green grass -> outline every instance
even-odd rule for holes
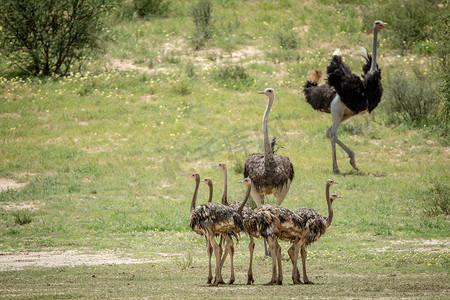
[[[157,263],[112,266],[39,268],[1,273],[0,298],[74,298],[117,297],[193,298],[208,295],[229,298],[279,297],[344,298],[448,298],[449,220],[442,208],[448,206],[443,189],[450,178],[447,142],[430,128],[412,129],[405,125],[386,126],[384,103],[371,114],[352,118],[340,127],[339,138],[354,150],[360,172],[353,171],[344,152],[338,149],[338,162],[343,175],[332,174],[330,141],[324,136],[332,117],[314,111],[304,100],[300,87],[313,68],[325,69],[331,53],[340,46],[346,61],[356,73],[363,61],[351,54],[357,45],[371,46],[371,36],[365,33],[358,6],[344,0],[338,12],[328,1],[286,1],[216,1],[214,8],[216,33],[201,51],[194,51],[189,42],[194,28],[188,12],[190,1],[178,1],[167,18],[114,20],[110,29],[115,37],[105,56],[91,59],[80,72],[65,78],[22,78],[4,72],[0,81],[0,177],[29,183],[21,189],[0,191],[0,252],[18,252],[60,250],[98,251],[111,250],[135,257],[157,258],[159,252],[181,254]],[[188,176],[194,171],[214,179],[215,200],[223,187],[221,171],[213,165],[225,161],[229,167],[229,196],[232,200],[243,199],[244,191],[241,185],[243,163],[247,154],[263,151],[261,125],[267,97],[256,93],[269,86],[275,89],[276,99],[270,115],[268,134],[279,137],[279,154],[288,155],[294,164],[296,176],[283,205],[290,208],[310,206],[326,214],[323,186],[328,177],[340,182],[333,190],[345,197],[335,201],[333,226],[310,250],[308,269],[315,286],[292,286],[286,252],[288,245],[283,243],[285,286],[265,287],[259,285],[269,280],[270,261],[262,257],[262,241],[258,241],[255,271],[257,285],[249,287],[240,285],[246,282],[247,238],[243,238],[236,251],[237,285],[233,287],[206,288],[206,256],[204,238],[191,233],[188,225],[189,209],[194,183]],[[397,71],[412,72],[414,66],[430,58],[411,55],[397,58],[398,50],[387,48],[385,41],[392,37],[387,31],[380,34],[379,62],[386,80]],[[299,41],[296,49],[280,49],[277,34],[290,24]],[[240,66],[239,72],[252,80],[243,82],[238,75],[225,72],[227,66]],[[417,249],[414,241],[421,241],[437,240],[439,246]],[[18,225],[14,216],[22,214],[32,218],[30,223]],[[199,204],[207,199],[207,190],[203,185],[199,191]],[[135,71],[110,62],[135,63]],[[225,77],[216,77],[220,69]]]

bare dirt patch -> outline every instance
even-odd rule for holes
[[[121,257],[111,252],[85,253],[73,250],[67,251],[32,252],[14,253],[0,252],[0,271],[22,270],[23,269],[35,267],[58,267],[67,266],[90,265],[138,264],[145,263],[158,262],[158,260],[142,259],[127,257]],[[164,259],[168,259],[166,257],[161,255]]]
[[[390,241],[390,245],[380,248],[374,250],[378,252],[383,252],[388,250],[399,251],[404,251],[411,250],[423,252],[450,252],[450,240],[448,239],[441,240],[435,239],[428,239],[430,240],[422,239],[414,239],[412,240],[394,240]]]
[[[12,179],[6,178],[0,178],[0,192],[3,191],[5,191],[9,189],[13,189],[16,190],[21,188],[28,184],[26,183],[19,183]]]
[[[33,210],[31,211],[38,210],[41,206],[43,204],[39,203],[10,203],[8,204],[2,203],[0,206],[1,207],[6,210],[11,211],[22,210],[26,209],[27,210]]]
[[[20,118],[21,116],[20,114],[16,113],[1,113],[0,116],[0,118]]]

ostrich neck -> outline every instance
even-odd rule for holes
[[[223,169],[224,181],[224,186],[222,196],[222,204],[227,205],[228,205],[227,198],[227,169],[225,169],[227,168]]]
[[[378,30],[375,28],[374,27],[373,40],[372,58],[372,61],[370,71],[376,71],[377,67],[377,61],[376,63],[377,53],[377,40]]]
[[[264,146],[265,162],[267,162],[272,159],[273,159],[273,153],[270,144],[268,130],[268,121],[270,110],[272,106],[274,100],[274,96],[270,96],[269,99],[267,106],[265,110],[263,120],[263,124]]]
[[[329,227],[330,226],[333,218],[333,213],[331,199],[329,193],[330,187],[331,186],[327,184],[326,187],[326,198],[328,206],[328,210],[327,227]]]
[[[247,191],[245,197],[243,201],[238,209],[238,212],[240,215],[246,203],[249,198],[251,190],[251,186],[252,185],[248,186]]]
[[[196,202],[198,191],[200,180],[198,179],[196,179],[196,186],[194,192],[194,193],[191,204],[191,210],[190,208],[191,214],[192,212],[195,208]]]
[[[213,190],[213,185],[210,181],[210,183],[208,183],[209,189],[209,197],[208,202],[212,202]]]

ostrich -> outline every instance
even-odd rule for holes
[[[248,177],[252,180],[251,194],[257,206],[262,206],[264,195],[273,194],[276,198],[276,204],[280,205],[287,194],[294,176],[294,169],[289,157],[274,154],[269,140],[268,129],[268,121],[269,113],[274,101],[274,90],[271,88],[267,88],[258,94],[268,95],[268,103],[265,110],[262,124],[264,137],[264,153],[253,153],[246,158],[244,169],[244,178]],[[276,138],[273,143],[275,143]]]
[[[316,110],[332,114],[332,126],[328,129],[326,134],[331,140],[333,168],[333,173],[340,173],[337,163],[336,154],[336,142],[347,153],[350,159],[350,163],[354,169],[358,171],[355,160],[355,153],[337,138],[337,130],[340,123],[355,115],[362,114],[368,111],[371,112],[376,108],[381,99],[383,90],[381,83],[381,71],[378,69],[376,61],[377,47],[377,38],[379,30],[385,28],[387,24],[381,21],[375,21],[373,28],[373,52],[371,57],[366,51],[364,57],[367,61],[363,67],[364,76],[363,80],[351,73],[350,68],[343,63],[341,54],[339,48],[334,52],[330,64],[327,68],[328,82],[320,86],[318,84],[322,74],[320,70],[315,70],[304,85],[304,93],[306,101]]]
[[[191,214],[189,224],[192,229],[199,235],[205,235],[208,241],[213,247],[216,260],[215,279],[213,283],[215,286],[223,282],[221,270],[222,268],[221,262],[222,250],[215,240],[215,236],[222,235],[227,242],[225,251],[230,253],[232,263],[231,266],[231,276],[229,284],[233,283],[235,279],[234,277],[233,256],[234,247],[233,242],[228,233],[233,232],[237,233],[243,230],[242,218],[238,212],[228,206],[223,205],[219,203],[210,202],[196,207],[195,206],[200,180],[198,173],[195,173],[190,176],[196,180],[196,186],[191,204],[190,213]],[[204,181],[209,185],[208,180]],[[208,276],[208,282],[210,282],[210,278]]]
[[[245,234],[246,232],[250,239],[248,248],[250,253],[250,260],[248,272],[248,276],[247,285],[254,283],[253,273],[252,268],[253,255],[255,246],[254,238],[260,238],[261,235],[258,229],[258,224],[256,219],[253,214],[253,210],[246,205],[245,205],[250,195],[252,182],[250,178],[246,178],[238,182],[247,186],[247,191],[245,197],[243,201],[234,201],[229,205],[233,208],[238,210],[241,209],[242,213],[242,217]]]
[[[301,227],[297,225],[298,221],[295,219],[297,218],[293,211],[285,207],[270,204],[266,204],[256,208],[253,212],[253,218],[256,219],[257,224],[257,228],[261,236],[267,239],[272,259],[272,279],[265,285],[281,285],[283,280],[281,258],[281,249],[277,239],[288,240],[286,241],[294,242],[297,237],[301,235]]]
[[[288,252],[293,264],[293,268],[292,277],[294,284],[301,284],[299,271],[297,265],[299,250],[301,249],[302,264],[303,270],[303,279],[305,284],[313,284],[308,278],[306,272],[306,258],[307,256],[306,247],[320,238],[331,224],[333,217],[332,202],[337,198],[343,198],[336,194],[330,194],[329,192],[330,186],[338,183],[330,179],[328,179],[326,183],[326,199],[328,207],[328,217],[323,216],[318,212],[311,208],[303,207],[296,210],[294,212],[302,228],[302,234],[294,242]]]

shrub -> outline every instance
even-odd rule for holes
[[[170,6],[170,2],[166,0],[133,0],[134,6],[137,16],[142,18],[147,17],[166,17],[169,13]]]
[[[195,49],[199,49],[204,46],[207,41],[211,38],[213,34],[212,13],[213,8],[211,0],[199,0],[192,8],[192,15],[195,27],[195,31],[192,37],[192,42]]]
[[[449,187],[445,184],[438,182],[434,184],[434,187],[429,190],[427,194],[427,198],[425,205],[425,211],[427,215],[431,216],[435,216],[443,214],[444,215],[450,215],[450,196]]]
[[[417,125],[421,124],[424,121],[436,118],[438,114],[436,109],[441,102],[441,97],[438,92],[439,88],[438,84],[430,78],[421,75],[417,69],[413,76],[402,73],[395,74],[387,83],[386,90],[386,103],[388,123],[395,124],[405,121]]]
[[[280,29],[276,35],[277,37],[280,48],[285,49],[295,49],[298,47],[299,43],[299,39],[297,35],[293,30],[294,25],[292,21],[285,25]]]
[[[103,24],[103,16],[113,8],[112,1],[108,0],[93,0],[89,1],[67,0],[54,1],[50,0],[0,0],[0,46],[3,50],[3,54],[8,58],[11,64],[28,73],[35,75],[40,74],[44,75],[57,74],[67,74],[74,63],[82,61],[93,51],[102,49],[101,42],[105,36]]]
[[[15,223],[19,225],[25,225],[31,223],[32,219],[32,218],[31,214],[29,210],[19,210],[12,213],[15,219]]]
[[[390,0],[386,1],[375,1],[379,3],[374,5],[374,1],[370,1],[371,5],[367,5],[363,6],[363,22],[367,30],[372,30],[372,26],[375,19],[381,19],[389,23],[387,31],[392,38],[391,41],[394,46],[403,50],[409,49],[415,44],[427,41],[434,36],[436,20],[446,13],[446,9],[438,4],[443,1],[433,0]]]
[[[223,84],[224,87],[235,89],[239,89],[243,87],[248,87],[253,84],[254,80],[246,71],[244,67],[237,65],[233,66],[226,66],[215,69],[212,73],[213,79],[217,82]]]

